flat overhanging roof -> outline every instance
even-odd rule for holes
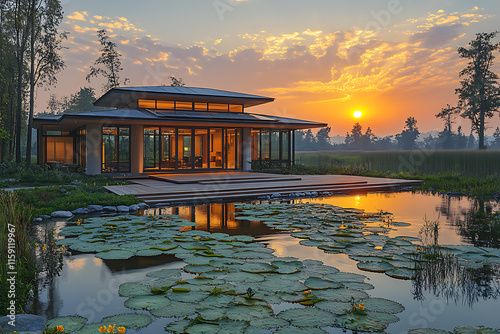
[[[124,108],[120,109],[74,113],[69,113],[53,116],[34,118],[34,127],[39,129],[41,125],[51,125],[55,128],[73,129],[88,123],[93,123],[98,122],[110,124],[133,124],[156,125],[208,126],[213,127],[217,126],[224,127],[242,127],[296,129],[302,129],[324,127],[328,124],[276,116],[247,113],[215,112],[181,111],[165,110],[137,109],[128,109]]]
[[[147,86],[143,87],[117,87],[110,90],[97,100],[94,104],[95,106],[117,108],[123,107],[139,99],[155,99],[164,100],[168,99],[181,101],[200,102],[236,104],[242,105],[246,108],[274,101],[274,98],[266,97],[255,95],[208,88],[188,87],[165,86]]]

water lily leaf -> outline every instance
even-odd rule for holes
[[[101,321],[102,324],[109,325],[117,324],[117,328],[119,326],[125,327],[127,329],[138,329],[144,327],[148,325],[152,322],[152,318],[147,314],[129,313],[122,314],[106,317]]]
[[[139,250],[134,254],[137,256],[145,256],[143,257],[156,256],[161,255],[163,252],[161,250],[151,249],[142,249],[144,250]]]
[[[323,334],[328,333],[323,330],[318,328],[304,328],[290,327],[287,327],[280,329],[273,333],[292,334]]]
[[[272,261],[271,264],[276,267],[275,271],[282,274],[293,274],[301,271],[303,267],[303,264],[299,261],[286,261],[279,260],[275,261]]]
[[[267,263],[249,262],[248,262],[241,266],[240,269],[241,271],[251,273],[258,273],[256,274],[262,273],[266,273],[275,272],[276,268],[272,265]]]
[[[350,302],[353,297],[357,301],[368,298],[368,294],[363,291],[343,288],[339,288],[337,289],[329,289],[319,290],[315,291],[315,295],[319,298],[327,300],[342,302]]]
[[[499,334],[500,332],[500,331],[482,326],[477,326],[473,327],[467,326],[458,326],[460,327],[455,327],[454,332],[456,334]]]
[[[164,329],[175,333],[184,333],[184,329],[191,323],[191,320],[189,319],[183,319],[178,321],[167,324],[166,328]]]
[[[148,277],[159,278],[166,278],[176,280],[180,279],[181,275],[181,271],[180,267],[175,269],[163,269],[155,271],[149,272],[145,275]]]
[[[199,274],[202,273],[206,273],[214,270],[215,268],[209,265],[187,265],[182,269],[185,271],[189,273]]]
[[[451,332],[445,330],[428,328],[415,328],[417,329],[412,329],[408,331],[408,334],[451,334]]]
[[[346,314],[346,313],[352,309],[352,305],[351,303],[343,302],[326,301],[321,301],[315,304],[315,308],[316,307],[322,310],[328,311],[335,314],[340,315]]]
[[[109,250],[111,251],[97,253],[95,256],[102,259],[128,259],[135,255],[131,252],[126,250]]]
[[[189,316],[195,313],[196,309],[196,305],[192,303],[188,303],[175,301],[173,301],[168,305],[170,306],[159,309],[151,309],[150,311],[154,316],[161,317],[182,317]]]
[[[400,279],[408,280],[412,279],[415,275],[415,273],[413,270],[404,268],[395,268],[385,272],[385,276],[386,275],[393,278]]]
[[[390,323],[399,321],[399,318],[391,314],[385,313],[372,312],[368,312],[367,316],[361,315],[355,315],[351,314],[339,316],[338,320],[338,325],[344,328],[349,329],[354,331],[373,332],[380,332],[386,329]]]
[[[76,331],[80,329],[84,326],[88,319],[77,315],[73,315],[75,316],[66,316],[55,318],[51,320],[50,320],[46,323],[47,328],[52,328],[58,326],[63,326],[65,332],[72,332]]]
[[[260,282],[264,281],[265,278],[261,275],[252,273],[238,272],[234,272],[236,273],[229,273],[224,276],[223,279],[227,282],[241,283],[248,282]]]
[[[150,286],[147,286],[141,283],[133,282],[126,282],[128,283],[121,284],[118,291],[119,295],[123,297],[132,297],[144,295],[152,295],[151,288]]]
[[[189,326],[184,331],[189,334],[197,334],[218,333],[229,334],[240,333],[244,333],[245,329],[248,327],[248,323],[241,321],[222,320],[216,323],[205,323],[197,324]]]
[[[310,277],[303,283],[309,288],[315,290],[333,288],[333,289],[342,287],[342,284],[340,284],[336,282],[316,277]]]
[[[256,327],[263,329],[268,329],[275,328],[284,327],[289,325],[289,322],[283,319],[278,318],[274,317],[265,317],[267,318],[252,319],[254,320],[250,321],[250,325]]]
[[[404,306],[394,301],[382,298],[369,298],[362,301],[365,304],[364,307],[366,311],[371,311],[387,313],[395,314],[404,311]]]
[[[342,282],[342,285],[347,288],[351,289],[360,290],[370,290],[375,288],[372,284],[360,282]]]
[[[283,311],[278,314],[278,318],[284,319],[288,321],[293,325],[303,327],[319,327],[330,326],[335,324],[336,319],[336,315],[329,312],[314,308],[296,308]]]
[[[367,262],[358,262],[357,265],[358,269],[366,271],[375,272],[385,272],[395,268],[389,262],[383,261],[375,262],[369,261]]]
[[[246,328],[244,333],[247,334],[271,334],[272,332],[271,330],[267,329],[260,328],[252,326],[250,326]]]
[[[195,303],[200,301],[204,299],[209,296],[209,295],[208,291],[193,291],[183,292],[169,291],[166,295],[170,300],[175,301],[190,303]]]
[[[160,309],[168,307],[172,302],[163,295],[153,295],[151,296],[138,296],[132,297],[128,299],[124,302],[125,307],[136,310],[147,310]]]
[[[253,320],[257,318],[265,318],[273,315],[272,309],[268,306],[254,305],[256,306],[243,306],[237,305],[226,310],[225,316],[230,320],[249,321]]]

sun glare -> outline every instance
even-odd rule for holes
[[[356,118],[360,118],[362,116],[362,112],[360,111],[355,111],[354,114],[355,119]]]

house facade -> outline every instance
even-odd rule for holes
[[[34,118],[34,126],[38,134],[38,165],[56,163],[83,168],[87,174],[116,173],[158,173],[199,171],[232,170],[251,171],[253,165],[290,166],[294,161],[294,130],[323,127],[327,124],[282,117],[249,113],[248,108],[274,101],[273,98],[206,88],[159,86],[149,87],[121,87],[111,89],[93,104],[104,110],[74,113]]]

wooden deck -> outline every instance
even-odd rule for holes
[[[300,192],[330,192],[334,193],[347,192],[365,192],[387,190],[393,190],[424,183],[419,180],[406,180],[338,175],[306,175],[296,176],[256,173],[234,172],[224,173],[174,174],[164,174],[151,176],[147,179],[132,179],[133,184],[127,185],[105,186],[106,190],[118,195],[125,195],[130,194],[151,205],[176,202],[199,201],[206,201],[239,198],[249,198],[277,194],[283,195]]]

